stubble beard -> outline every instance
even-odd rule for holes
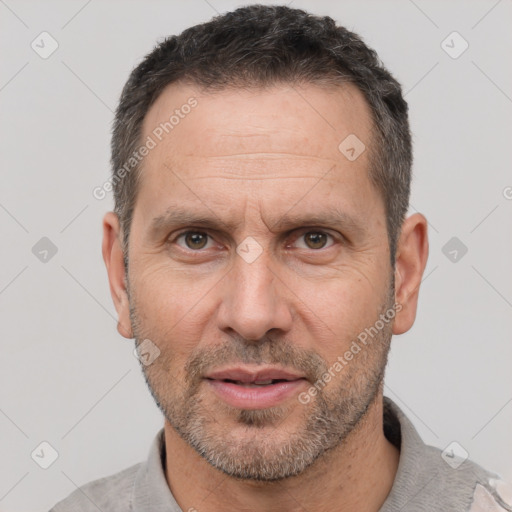
[[[300,349],[290,342],[267,338],[255,344],[233,336],[227,344],[193,351],[181,373],[174,365],[165,342],[144,335],[133,294],[130,300],[130,317],[137,346],[147,337],[159,346],[161,353],[157,360],[149,366],[141,365],[149,389],[165,418],[178,434],[213,467],[236,479],[268,482],[281,480],[301,474],[326,453],[339,446],[359,427],[370,408],[380,396],[391,339],[391,324],[384,327],[323,389],[317,386],[317,393],[305,406],[293,397],[283,405],[265,409],[249,410],[236,409],[218,401],[206,403],[203,377],[206,371],[230,362],[236,363],[277,365],[296,370],[306,376],[311,385],[320,381],[329,368],[328,364],[314,352]],[[383,315],[392,308],[392,292],[381,309]],[[301,420],[290,426],[287,421],[292,413]],[[231,435],[235,429],[238,436]]]

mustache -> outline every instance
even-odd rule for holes
[[[268,336],[258,341],[249,341],[238,335],[234,335],[227,341],[221,344],[195,350],[185,364],[185,371],[186,379],[192,385],[200,381],[204,375],[222,365],[233,364],[276,365],[302,374],[311,382],[316,382],[328,369],[327,362],[312,350],[301,349],[291,342],[283,339],[276,340]]]

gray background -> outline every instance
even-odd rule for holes
[[[143,460],[162,419],[147,390],[133,352],[133,342],[119,336],[100,249],[102,215],[112,207],[111,195],[99,202],[91,193],[109,177],[109,134],[112,112],[130,70],[162,38],[242,3],[222,0],[160,1],[26,1],[0,0],[0,34],[3,60],[0,73],[1,164],[0,219],[2,237],[0,275],[1,346],[0,393],[0,511],[44,511],[81,484]],[[511,169],[512,55],[511,1],[305,1],[295,0],[291,5],[334,17],[338,22],[361,34],[403,84],[410,110],[415,143],[415,178],[410,211],[422,211],[430,221],[430,257],[421,291],[417,322],[410,332],[394,339],[385,392],[407,412],[426,442],[443,448],[457,440],[474,460],[512,480],[512,387],[510,330],[512,326],[512,176]],[[48,59],[42,59],[30,46],[43,30],[49,32],[60,46]],[[48,469],[42,469],[30,456],[43,440],[49,442],[60,455]],[[469,43],[469,48],[455,60],[440,45],[455,30]],[[42,237],[48,237],[58,250],[41,261],[31,250]],[[441,250],[455,236],[469,249],[453,263],[453,247]],[[447,39],[454,51],[461,48],[461,39]]]

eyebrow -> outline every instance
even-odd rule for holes
[[[272,219],[268,225],[272,230],[277,229],[286,230],[315,225],[341,229],[353,235],[364,235],[366,231],[364,221],[334,207],[322,211],[309,213],[301,212],[292,214],[288,212],[281,216]],[[224,221],[211,212],[205,213],[188,210],[178,207],[169,207],[165,213],[154,218],[149,225],[148,235],[152,238],[158,238],[162,233],[174,228],[189,226],[200,227],[216,231],[223,231],[234,232],[241,224],[240,220],[233,220]]]

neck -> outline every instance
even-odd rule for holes
[[[300,511],[317,512],[328,510],[357,510],[361,512],[376,512],[380,509],[391,489],[398,466],[399,452],[385,437],[383,431],[383,410],[382,393],[380,393],[358,425],[341,444],[323,455],[301,475],[276,482],[241,481],[230,477],[213,467],[182,439],[166,420],[165,426],[166,462],[166,478],[174,497],[182,510],[201,512],[223,512],[227,510],[243,510],[249,512],[296,512]]]

